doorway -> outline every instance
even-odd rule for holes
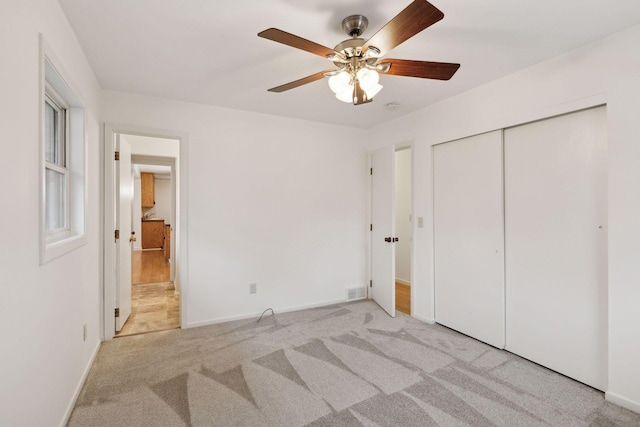
[[[412,313],[411,296],[412,292],[411,281],[413,243],[412,159],[412,148],[388,146],[371,153],[370,161],[371,187],[370,263],[371,267],[369,289],[369,297],[388,313],[391,317],[395,317],[397,310],[409,315]]]
[[[144,135],[134,132],[118,131],[105,125],[105,186],[104,306],[104,340],[129,335],[179,328],[181,323],[180,248],[180,148],[181,138],[166,138]],[[111,227],[116,229],[115,237]]]
[[[132,149],[132,169],[134,181],[133,191],[132,222],[133,231],[137,237],[133,244],[131,276],[131,313],[121,329],[115,333],[117,337],[180,328],[180,295],[176,289],[171,267],[171,239],[173,231],[175,203],[172,189],[174,178],[171,167],[164,158],[160,157],[136,155],[140,150],[140,137],[126,135]]]
[[[395,235],[398,240],[395,244],[395,275],[396,309],[411,316],[411,258],[412,236],[412,173],[412,154],[410,146],[396,150],[395,155]]]

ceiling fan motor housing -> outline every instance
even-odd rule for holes
[[[342,20],[342,27],[345,32],[351,37],[355,38],[360,36],[366,29],[368,25],[368,20],[365,16],[361,15],[351,15]]]
[[[361,38],[351,38],[353,39],[348,39],[336,45],[334,50],[341,53],[347,61],[334,61],[334,64],[339,68],[344,68],[346,63],[350,63],[355,66],[354,61],[358,62],[357,68],[361,68],[367,65],[372,65],[377,61],[376,49],[369,49],[371,55],[365,55],[362,50],[362,46],[365,44],[366,40]]]

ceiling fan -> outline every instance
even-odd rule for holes
[[[339,100],[357,105],[368,103],[383,87],[378,83],[379,73],[391,75],[443,80],[449,80],[459,68],[461,64],[382,58],[388,52],[408,39],[442,19],[445,15],[438,9],[426,0],[415,0],[367,40],[359,37],[367,29],[368,19],[362,15],[350,15],[342,21],[342,28],[351,38],[340,43],[332,49],[278,29],[272,28],[260,32],[258,36],[309,52],[328,59],[336,66],[338,70],[325,70],[292,82],[269,89],[270,92],[282,92],[328,77],[329,86]]]

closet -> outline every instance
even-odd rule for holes
[[[435,274],[436,290],[435,305],[436,321],[444,325],[500,348],[504,348],[504,267],[502,201],[502,131],[497,131],[439,145],[434,147],[434,203]]]
[[[434,146],[434,236],[435,258],[435,315],[438,322],[495,346],[500,347],[601,390],[606,389],[607,319],[607,144],[605,107],[598,107]]]

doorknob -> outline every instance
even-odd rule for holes
[[[132,231],[131,234],[129,241],[130,243],[133,242],[137,241],[135,234],[135,231]]]

